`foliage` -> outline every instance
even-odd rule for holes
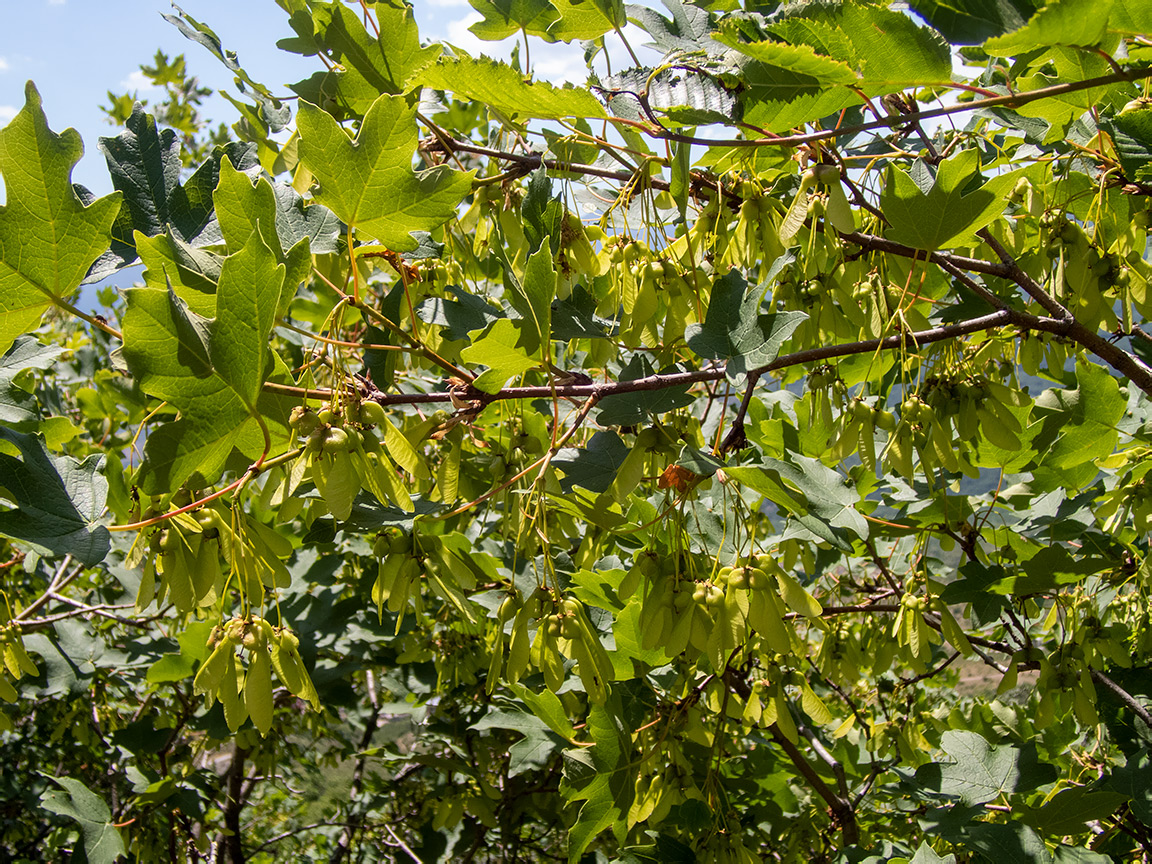
[[[410,8],[388,3],[278,0],[294,33],[280,47],[317,60],[291,99],[252,79],[209,27],[178,10],[168,19],[234,72],[238,123],[209,137],[182,55],[144,70],[169,91],[157,109],[111,96],[122,131],[99,142],[116,191],[99,199],[70,182],[80,136],[52,132],[35,87],[0,139],[7,204],[0,212],[0,699],[0,847],[6,860],[249,860],[1106,862],[1152,857],[1152,556],[1152,355],[1148,196],[1152,191],[1152,11],[1138,0],[1019,0],[888,3],[665,0],[665,11],[606,0],[474,1],[479,39],[519,40],[511,64],[421,42]],[[535,81],[530,64],[550,42],[586,40],[587,87]],[[123,291],[81,287],[139,262],[139,285]],[[626,20],[649,42],[632,47]]]

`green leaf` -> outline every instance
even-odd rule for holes
[[[563,739],[570,740],[576,738],[576,731],[572,726],[565,709],[558,696],[550,690],[545,689],[537,693],[520,684],[509,687],[527,705],[534,715],[540,718],[549,728]]]
[[[461,351],[461,357],[466,363],[486,365],[490,368],[473,382],[474,386],[486,393],[497,393],[511,376],[520,374],[538,365],[539,360],[529,356],[520,345],[524,335],[509,319],[498,319],[486,334]]]
[[[1115,428],[1126,408],[1126,400],[1120,396],[1118,382],[1105,370],[1093,364],[1078,361],[1076,369],[1077,389],[1048,389],[1036,399],[1033,416],[1040,427],[1032,444],[1042,455],[1040,461],[1043,466],[1055,471],[1062,472],[1111,454],[1118,440],[1118,433]]]
[[[110,811],[104,800],[75,779],[64,777],[54,777],[44,774],[65,791],[47,791],[41,794],[40,806],[47,811],[67,817],[79,823],[86,857],[90,864],[110,864],[127,853],[118,829],[113,825]]]
[[[956,864],[956,860],[955,855],[950,854],[945,856],[938,855],[926,841],[923,841],[912,858],[908,860],[908,864]]]
[[[417,172],[412,169],[412,159],[416,149],[415,108],[409,107],[403,98],[385,94],[376,99],[366,114],[356,138],[352,141],[331,116],[305,101],[301,103],[297,119],[300,136],[300,158],[321,184],[314,197],[350,226],[362,230],[393,250],[404,251],[418,247],[412,231],[431,231],[454,216],[456,206],[470,190],[473,172],[463,173],[441,166]]]
[[[1055,864],[1113,864],[1114,860],[1111,856],[1079,846],[1062,845],[1055,846],[1053,857]]]
[[[552,197],[551,192],[551,183],[547,175],[547,170],[542,166],[529,176],[521,208],[522,226],[529,251],[534,252],[541,248],[545,240],[549,240],[549,248],[553,256],[558,251],[565,218],[565,209],[562,196]]]
[[[1028,790],[1055,778],[1055,772],[1051,765],[1037,763],[1033,746],[1026,752],[1019,748],[991,744],[982,736],[974,732],[951,730],[944,732],[940,746],[953,761],[949,764],[930,763],[917,770],[916,779],[929,788],[936,789],[942,794],[956,796],[964,806],[980,804],[993,800],[1002,794]]]
[[[284,285],[277,293],[273,317],[285,314],[299,284],[310,276],[312,263],[309,235],[301,236],[291,248],[285,246],[276,228],[278,211],[276,192],[266,179],[258,178],[254,184],[244,173],[236,171],[226,159],[221,165],[220,178],[214,197],[221,232],[229,249],[235,251],[244,248],[253,234],[258,232],[265,245],[284,269]],[[218,297],[218,308],[223,298]]]
[[[815,79],[792,70],[753,61],[746,61],[740,65],[747,88],[740,98],[745,122],[779,133],[819,118],[826,117],[859,103],[859,96],[845,88],[821,86]]]
[[[523,738],[512,745],[510,749],[509,775],[512,776],[544,767],[559,748],[563,746],[564,740],[551,730],[545,722],[533,714],[518,710],[507,710],[493,709],[469,728],[479,731],[495,728],[512,730],[521,734]]]
[[[560,792],[571,802],[584,801],[575,823],[569,830],[569,862],[577,862],[595,837],[605,830],[612,827],[616,832],[618,841],[623,840],[624,818],[628,811],[634,792],[633,772],[624,769],[631,751],[631,739],[619,715],[619,696],[614,690],[606,706],[593,705],[589,710],[587,727],[594,744],[588,753],[574,754],[568,750],[569,762],[565,767],[565,780]],[[584,776],[577,779],[574,761],[594,770],[589,782]]]
[[[148,682],[154,684],[175,682],[191,677],[194,669],[193,659],[182,654],[169,653],[163,655],[149,667],[145,677]]]
[[[862,77],[858,85],[869,97],[914,87],[947,84],[951,79],[951,57],[949,44],[935,31],[917,25],[909,15],[877,5],[861,3],[847,3],[836,7],[828,7],[813,3],[803,15],[772,23],[767,29],[792,44],[808,44],[819,52],[848,65]]]
[[[881,197],[881,205],[890,224],[887,234],[889,238],[916,248],[929,251],[975,241],[974,234],[1000,216],[1006,205],[1006,194],[1016,182],[1015,172],[1000,175],[973,189],[978,180],[979,158],[977,151],[969,149],[958,153],[941,163],[926,189],[919,185],[912,175],[894,166],[890,166],[886,185]],[[923,176],[928,174],[922,163],[918,163]]]
[[[1035,0],[910,0],[909,6],[938,30],[953,44],[970,45],[978,44],[990,38],[1022,27],[1036,9]]]
[[[760,314],[764,285],[746,290],[746,283],[739,271],[733,269],[715,283],[703,325],[689,325],[685,332],[686,343],[702,359],[728,360],[727,374],[730,379],[738,379],[753,369],[765,366],[776,358],[781,348],[798,326],[809,317],[806,313],[795,311],[767,314]]]
[[[192,312],[207,317],[214,316],[217,290],[223,259],[220,255],[191,246],[179,238],[170,226],[165,233],[154,237],[146,237],[138,232],[135,236],[136,248],[145,267],[144,281],[150,288],[167,291],[170,286]]]
[[[1142,0],[1114,0],[1111,14],[1108,20],[1108,29],[1110,33],[1121,34],[1127,36],[1141,36],[1152,32],[1152,7]]]
[[[1113,0],[1051,0],[1032,16],[1024,26],[1010,33],[987,40],[982,47],[986,53],[996,56],[1013,56],[1032,49],[1063,45],[1093,46],[1099,44],[1105,35]]]
[[[793,75],[796,81],[805,83],[794,85],[799,89],[811,87],[824,88],[839,85],[854,85],[858,83],[857,74],[849,64],[818,53],[812,46],[803,44],[792,45],[781,42],[767,41],[752,43],[744,43],[731,32],[720,32],[713,38],[761,64]],[[778,98],[787,99],[789,94],[782,92]]]
[[[898,11],[874,5],[848,3],[843,6],[839,24],[851,42],[863,77],[862,88],[869,96],[893,92],[914,87],[949,83],[952,77],[951,48],[936,31],[919,26],[910,16]]]
[[[217,295],[217,309],[209,347],[211,363],[217,373],[249,408],[254,408],[263,383],[267,378],[270,352],[269,337],[274,323],[284,281],[284,265],[276,263],[275,257],[258,230],[254,230],[241,250],[224,260]]]
[[[33,336],[23,335],[17,337],[14,343],[0,359],[0,421],[13,427],[33,423],[39,415],[36,409],[36,397],[30,392],[15,381],[24,371],[32,369],[49,369],[65,350],[62,346],[43,345]]]
[[[178,186],[181,168],[180,144],[173,128],[159,129],[155,120],[138,101],[125,124],[125,131],[115,137],[100,137],[98,147],[105,157],[114,189],[123,193],[123,203],[112,229],[112,246],[93,265],[86,277],[86,281],[96,281],[137,260],[134,232],[139,231],[149,237],[163,232],[171,221],[169,202]]]
[[[559,19],[551,24],[548,29],[549,37],[568,42],[576,40],[591,40],[624,26],[627,22],[623,0],[550,0],[559,15]]]
[[[109,247],[113,222],[120,207],[121,197],[117,192],[84,206],[73,187],[70,172],[84,151],[79,134],[71,128],[58,135],[49,130],[39,94],[32,82],[27,82],[25,106],[0,133],[0,169],[5,185],[6,204],[0,210],[0,352],[6,352],[18,335],[36,329],[49,306],[67,301],[79,286],[90,266]]]
[[[330,22],[321,35],[325,45],[338,56],[346,74],[357,74],[365,86],[378,93],[401,94],[409,88],[409,84],[417,74],[435,61],[442,49],[440,45],[421,46],[418,30],[411,7],[380,4],[375,7],[380,37],[374,38],[368,33],[356,12],[340,3],[326,4],[331,11]]]
[[[964,845],[978,852],[992,864],[1050,864],[1052,858],[1043,839],[1031,828],[1018,822],[1010,822],[1006,824],[996,824],[973,822],[966,827],[963,836]]]
[[[602,119],[607,116],[603,106],[589,90],[568,85],[557,87],[549,83],[528,81],[523,73],[504,63],[484,57],[476,59],[464,56],[442,59],[421,77],[426,86],[451,91],[458,98],[478,101],[510,119],[521,118],[555,119],[569,117]]]
[[[1152,179],[1152,110],[1146,107],[1141,109],[1122,112],[1103,125],[1112,136],[1125,175],[1134,180],[1146,182]]]
[[[546,244],[528,258],[523,279],[520,283],[513,282],[508,299],[515,310],[521,315],[520,328],[523,335],[520,343],[527,353],[532,354],[539,352],[543,360],[550,356],[549,344],[551,337],[551,306],[556,290],[556,273],[550,248]]]
[[[1122,804],[1127,800],[1125,796],[1113,791],[1091,789],[1087,787],[1064,788],[1038,808],[1022,808],[1020,817],[1022,821],[1046,835],[1053,836],[1074,835],[1085,832],[1087,823],[1107,818]]]
[[[96,524],[103,512],[108,486],[102,474],[103,456],[92,455],[81,461],[68,456],[55,456],[47,451],[42,436],[26,435],[0,426],[0,439],[16,446],[23,459],[0,452],[0,498],[8,498],[16,507],[0,513],[0,533],[28,544],[43,554],[58,556],[70,555],[85,566],[92,566],[103,560],[110,547],[110,535],[106,528]]]
[[[234,446],[247,458],[256,459],[264,450],[265,439],[257,416],[263,418],[277,447],[288,441],[284,401],[261,391],[262,383],[271,377],[276,360],[268,345],[285,270],[255,230],[243,249],[224,260],[216,299],[216,317],[210,320],[194,312],[171,290],[131,289],[125,293],[129,305],[122,324],[125,333],[124,358],[144,392],[167,401],[180,410],[180,419],[155,429],[145,445],[145,461],[139,483],[148,494],[173,490],[191,478],[200,489],[218,479]]]
[[[483,20],[473,24],[468,28],[477,38],[487,41],[499,41],[522,32],[538,36],[546,36],[548,27],[560,17],[548,0],[469,0],[470,5],[483,16]]]
[[[862,539],[868,538],[868,524],[857,510],[858,496],[841,475],[816,459],[792,453],[789,462],[765,457],[759,465],[730,467],[724,469],[730,477],[751,488],[783,508],[802,525],[820,537],[847,551],[852,548],[848,532]]]

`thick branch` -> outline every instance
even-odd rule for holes
[[[1118,698],[1152,730],[1152,714],[1130,694],[1104,673],[1095,669],[1090,669],[1092,679],[1103,685]]]
[[[856,845],[859,841],[859,833],[851,803],[839,797],[817,773],[807,761],[797,747],[774,724],[768,728],[775,740],[818,795],[824,800],[832,812],[837,823],[841,828],[845,845]]]
[[[802,364],[905,346],[911,348],[981,331],[1009,325],[1064,336],[1068,335],[1069,322],[1036,316],[1013,309],[1001,309],[987,315],[920,331],[901,332],[887,337],[837,345],[828,345],[784,355],[766,365],[750,371],[750,375],[761,376],[767,372]],[[714,365],[701,370],[653,375],[637,379],[589,384],[543,385],[505,388],[494,395],[470,388],[465,391],[464,398],[485,404],[497,401],[562,398],[584,399],[595,397],[599,400],[614,395],[654,391],[719,380],[725,377],[724,365]],[[452,393],[443,391],[427,393],[398,393],[373,395],[374,399],[384,405],[444,403],[452,402]],[[328,398],[328,392],[268,383],[263,386],[269,391],[321,400]]]
[[[227,773],[227,799],[224,810],[224,820],[226,836],[222,844],[228,855],[230,864],[244,864],[245,860],[242,843],[240,814],[244,805],[244,797],[242,793],[245,775],[244,767],[249,751],[236,745],[234,749],[233,757]]]
[[[1005,277],[1016,283],[1051,316],[1058,319],[1072,319],[1071,313],[1030,276],[1023,271],[1011,255],[985,227],[977,232],[978,236],[988,244],[1000,259],[1006,270]]]
[[[1139,359],[1081,323],[1043,289],[1033,278],[1023,271],[1012,257],[986,229],[978,234],[997,253],[1007,270],[1006,276],[1018,285],[1051,314],[1066,321],[1063,334],[1099,357],[1146,393],[1152,397],[1152,370]]]
[[[1152,68],[1128,71],[1013,94],[984,98],[942,107],[888,116],[857,125],[797,135],[752,139],[705,139],[664,130],[646,130],[650,136],[689,143],[713,146],[750,147],[773,146],[798,146],[852,135],[871,130],[919,123],[923,120],[997,107],[1014,108],[1037,101],[1123,81],[1133,82],[1152,77]]]

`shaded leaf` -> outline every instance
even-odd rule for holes
[[[987,39],[1022,27],[1037,8],[1036,0],[910,0],[909,6],[938,30],[953,44],[968,45],[979,44]]]
[[[456,286],[450,285],[444,289],[457,299],[453,300],[442,297],[428,297],[416,307],[416,313],[423,322],[447,328],[445,335],[452,341],[466,340],[471,332],[483,329],[496,320],[506,317],[502,311],[482,298],[463,290]]]
[[[83,784],[72,778],[47,776],[64,791],[46,791],[41,795],[40,806],[50,812],[65,816],[79,823],[86,857],[91,864],[110,864],[127,852],[118,829],[112,823],[111,812],[103,799],[91,791]]]
[[[1019,748],[1003,745],[993,745],[977,733],[958,730],[950,730],[943,733],[940,746],[953,761],[949,764],[932,763],[921,767],[916,773],[917,780],[927,787],[946,795],[957,796],[963,805],[981,804],[993,800],[1002,794],[1027,790],[1055,779],[1055,769],[1050,765],[1037,763],[1034,745],[1028,748]]]
[[[59,556],[69,555],[89,567],[103,560],[110,547],[110,536],[106,528],[95,524],[103,512],[108,486],[102,474],[103,456],[92,455],[81,461],[68,456],[55,456],[46,449],[42,436],[25,435],[0,426],[0,439],[16,446],[23,460],[0,452],[0,496],[9,499],[17,508],[0,513],[0,533],[31,545],[44,554]]]
[[[552,731],[546,723],[534,715],[523,711],[494,709],[468,728],[480,731],[495,728],[512,730],[524,736],[509,748],[509,774],[513,776],[545,766],[557,750],[564,745],[564,740]]]
[[[103,254],[93,265],[86,277],[86,281],[97,281],[116,270],[133,263],[137,258],[134,232],[139,231],[147,236],[163,233],[170,221],[169,201],[179,182],[181,167],[180,144],[173,129],[159,129],[154,117],[137,101],[125,125],[125,131],[114,137],[100,137],[97,148],[104,154],[114,188],[123,194],[123,204],[113,225],[111,249]]]
[[[23,335],[17,337],[13,344],[0,359],[0,422],[14,426],[37,420],[36,400],[33,394],[17,384],[15,378],[28,369],[48,369],[65,350],[61,345],[41,345],[35,337]]]
[[[727,374],[730,379],[738,379],[752,369],[764,366],[776,358],[782,346],[800,324],[809,317],[806,313],[795,311],[767,314],[760,313],[764,287],[758,286],[746,290],[746,281],[735,268],[717,281],[713,288],[704,323],[700,325],[689,325],[685,332],[685,338],[690,348],[704,359],[728,360]]]
[[[562,489],[566,495],[575,484],[596,493],[606,492],[611,486],[621,465],[630,451],[628,447],[615,432],[604,430],[597,432],[583,448],[568,448],[558,451],[551,463],[564,471],[565,476],[561,483]]]
[[[670,387],[650,391],[640,390],[635,392],[610,395],[600,400],[597,421],[604,426],[633,426],[642,422],[650,415],[663,413],[692,403],[693,397],[688,394],[689,385]],[[649,360],[637,353],[621,371],[618,380],[629,381],[650,377],[656,373]],[[677,366],[667,372],[684,371]]]

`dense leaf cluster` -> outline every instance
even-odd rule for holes
[[[75,131],[51,132],[35,85],[0,139],[0,599],[0,854],[7,858],[210,860],[1043,862],[1090,864],[1152,857],[1152,556],[1152,332],[1148,230],[1152,222],[1152,7],[1139,0],[794,2],[664,0],[664,11],[607,0],[474,0],[479,39],[518,41],[509,63],[421,41],[410,9],[387,1],[277,0],[295,34],[280,47],[316,60],[317,72],[280,95],[252,78],[208,26],[179,11],[166,17],[235,73],[237,121],[227,134],[207,131],[183,56],[144,70],[169,90],[162,110],[110,96],[123,131],[100,142],[116,192],[98,199],[69,180],[82,146]],[[530,62],[558,40],[586,45],[587,87],[536,81]],[[85,287],[138,263],[139,283],[125,290]]]

